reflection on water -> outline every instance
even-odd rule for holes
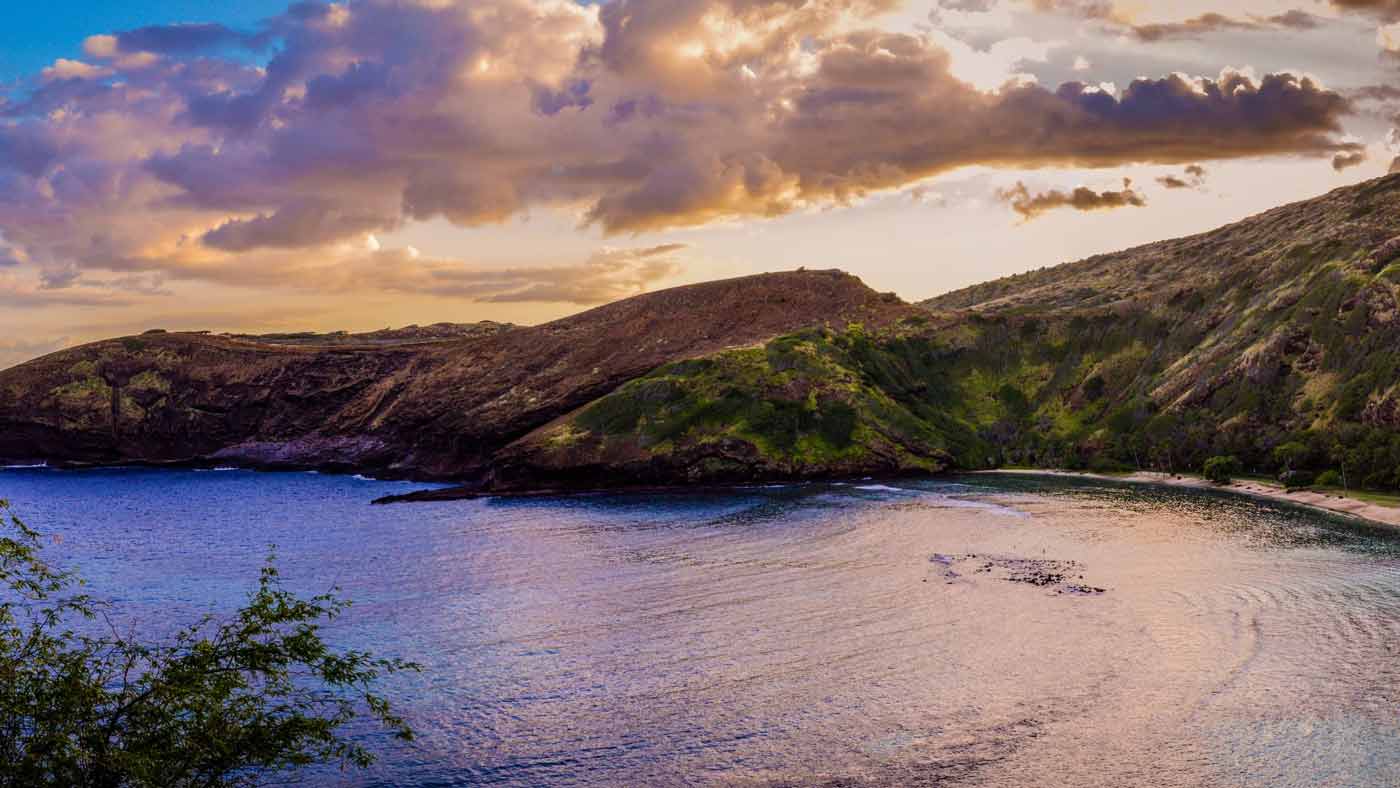
[[[1400,544],[1391,531],[1247,499],[1182,490],[1032,477],[973,477],[951,481],[750,488],[724,493],[370,506],[365,502],[402,485],[302,474],[23,470],[0,473],[0,488],[35,524],[64,538],[56,548],[135,618],[153,629],[239,603],[270,543],[277,543],[286,578],[306,592],[337,584],[358,603],[335,636],[340,643],[422,662],[426,673],[394,681],[390,693],[421,735],[412,746],[377,740],[386,757],[359,783],[373,785],[601,785],[1356,786],[1400,784]]]

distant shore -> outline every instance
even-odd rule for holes
[[[1309,489],[1290,490],[1255,480],[1238,480],[1228,485],[1217,485],[1197,476],[1142,471],[1123,474],[1106,474],[1061,470],[1031,469],[999,469],[973,472],[979,474],[1038,475],[1165,485],[1198,489],[1232,492],[1257,498],[1290,503],[1320,510],[1352,516],[1385,525],[1400,528],[1400,507],[1389,506]]]

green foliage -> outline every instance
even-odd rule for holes
[[[1128,473],[1135,470],[1135,468],[1125,463],[1106,456],[1095,456],[1088,462],[1087,467],[1091,472],[1104,474],[1121,473]]]
[[[668,366],[647,377],[669,379],[681,392],[674,401],[624,386],[628,403],[599,401],[578,422],[602,434],[638,434],[644,447],[739,436],[792,467],[896,449],[918,454],[936,446],[952,454],[960,468],[984,467],[990,463],[1113,470],[1151,468],[1172,472],[1202,468],[1210,457],[1236,458],[1238,466],[1291,472],[1335,468],[1348,487],[1400,488],[1400,434],[1386,424],[1360,424],[1367,406],[1400,379],[1400,356],[1394,331],[1364,326],[1367,306],[1356,303],[1360,284],[1339,246],[1306,243],[1278,256],[1292,291],[1255,299],[1257,288],[1222,283],[1213,289],[1182,291],[1165,303],[1101,311],[977,313],[955,324],[805,331],[773,340],[765,348],[723,353],[701,361]],[[1234,290],[1250,296],[1249,308],[1232,312],[1226,303]]]
[[[1297,441],[1290,441],[1276,447],[1273,452],[1274,461],[1286,471],[1300,467],[1305,464],[1310,454],[1309,446]]]
[[[1358,418],[1375,386],[1375,382],[1372,376],[1367,373],[1356,377],[1344,386],[1338,400],[1337,415],[1344,420],[1353,421]]]
[[[1315,480],[1315,484],[1320,486],[1333,487],[1342,486],[1342,476],[1335,470],[1327,470],[1318,475]]]
[[[667,452],[728,436],[746,440],[770,459],[793,468],[812,470],[873,455],[901,457],[913,467],[922,467],[944,452],[953,453],[965,467],[982,467],[989,456],[984,440],[947,405],[959,401],[940,362],[941,352],[928,338],[875,333],[853,324],[843,331],[811,330],[775,338],[761,348],[727,351],[701,360],[672,363],[625,385],[581,411],[574,423],[591,435],[594,443],[629,439],[652,451]],[[1030,410],[1022,395],[1019,408]]]
[[[997,396],[1010,415],[1016,418],[1025,418],[1031,411],[1031,403],[1023,392],[1013,384],[1008,382],[1004,384],[998,389]]]
[[[1203,476],[1214,484],[1227,485],[1233,481],[1233,476],[1240,472],[1240,462],[1234,456],[1213,456],[1206,460],[1203,467]]]
[[[403,740],[413,733],[372,688],[381,676],[418,666],[357,651],[335,652],[321,639],[320,626],[340,616],[349,605],[332,592],[303,600],[283,588],[271,558],[244,606],[226,620],[207,616],[176,632],[167,643],[148,643],[110,629],[106,636],[81,635],[107,621],[107,606],[73,590],[80,584],[73,575],[53,569],[39,556],[39,535],[10,513],[6,502],[0,500],[0,786],[237,786],[258,784],[268,773],[290,771],[318,763],[339,763],[343,768],[369,765],[373,754],[340,734],[345,725],[365,713]]]

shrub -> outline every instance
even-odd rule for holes
[[[40,536],[7,511],[7,503],[0,499],[0,786],[238,786],[259,784],[264,776],[318,763],[364,766],[374,760],[369,750],[343,735],[347,726],[364,715],[381,724],[393,735],[408,740],[413,733],[373,688],[380,676],[418,666],[354,651],[336,652],[321,639],[321,627],[342,613],[348,604],[331,593],[304,599],[284,589],[270,561],[244,606],[227,619],[204,616],[160,644],[142,641],[111,628],[109,636],[86,636],[82,624],[104,614],[104,605],[76,591],[77,578],[49,566],[39,555]]]
[[[1279,475],[1279,480],[1289,489],[1310,486],[1314,481],[1314,476],[1311,472],[1298,470],[1287,470]]]
[[[1323,486],[1335,487],[1342,485],[1342,480],[1340,474],[1334,470],[1327,470],[1318,475],[1315,481],[1316,485]]]
[[[1233,481],[1233,476],[1239,472],[1240,468],[1239,462],[1234,456],[1212,456],[1204,462],[1203,474],[1207,480],[1215,484],[1228,485]]]
[[[1136,470],[1133,466],[1113,458],[1101,456],[1095,456],[1088,463],[1089,470],[1096,473],[1126,473]]]

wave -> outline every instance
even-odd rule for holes
[[[935,492],[926,490],[897,487],[885,484],[871,483],[852,486],[852,489],[870,492],[892,493],[917,497],[921,500],[940,508],[974,509],[984,511],[988,513],[1020,518],[1028,516],[1025,512],[1001,504],[964,497],[967,493],[958,492],[959,498],[944,492]]]
[[[865,484],[863,485],[857,485],[854,489],[870,491],[906,493],[912,493],[916,491],[891,486],[882,484]]]
[[[955,508],[983,510],[992,513],[1021,518],[1029,516],[1026,512],[1004,505],[988,502],[970,500],[935,494],[933,496],[937,501],[936,505],[943,508]]]
[[[38,469],[46,468],[48,467],[46,462],[43,462],[35,464],[24,464],[0,465],[0,470]]]

